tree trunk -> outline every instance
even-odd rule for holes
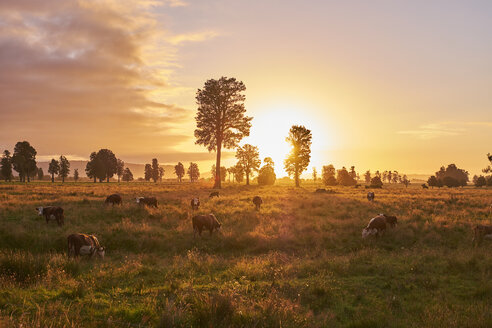
[[[93,178],[93,182],[96,183],[96,177],[94,176]]]
[[[106,177],[106,182],[109,183],[109,176]]]
[[[221,154],[222,140],[217,140],[217,145],[216,164],[216,173],[215,178],[214,189],[221,189],[220,167],[221,158]]]
[[[53,184],[54,182],[54,173],[52,173],[52,178],[51,179]]]
[[[63,175],[62,177],[62,183],[64,183],[64,181],[65,177]]]
[[[298,187],[300,186],[299,181],[299,173],[297,167],[295,170],[295,186]]]
[[[249,185],[249,172],[246,172],[246,185]]]

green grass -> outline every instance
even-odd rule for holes
[[[0,326],[79,327],[441,327],[492,327],[492,269],[491,244],[486,242],[480,247],[473,247],[471,228],[475,223],[490,224],[492,217],[488,207],[492,201],[492,190],[471,188],[422,190],[418,187],[385,186],[384,190],[376,190],[376,200],[373,204],[366,201],[366,189],[334,188],[334,194],[315,194],[316,185],[305,183],[301,189],[285,185],[269,187],[225,185],[219,199],[207,199],[211,189],[208,184],[132,183],[128,184],[56,183],[0,184]],[[106,260],[68,259],[66,255],[66,237],[73,232],[94,233],[106,249]],[[191,224],[189,201],[192,196],[201,196],[200,213],[214,213],[223,225],[221,234],[194,239]],[[379,239],[361,240],[361,230],[379,212],[398,216],[399,227]],[[65,226],[59,228],[53,220],[48,225],[33,209],[44,205],[61,205],[65,210]],[[159,202],[159,209],[139,208],[133,198],[142,195],[155,195]],[[124,206],[111,208],[103,205],[105,196],[116,192],[123,196]],[[258,194],[265,200],[261,212],[255,212],[251,199]]]

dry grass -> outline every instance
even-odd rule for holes
[[[31,327],[297,327],[479,327],[492,326],[492,261],[489,242],[477,248],[472,247],[471,226],[477,223],[491,224],[492,218],[489,207],[492,202],[492,190],[471,188],[423,190],[416,186],[408,187],[392,186],[376,191],[376,202],[370,203],[365,199],[366,189],[334,188],[335,194],[314,194],[316,186],[307,184],[299,189],[284,185],[269,187],[226,185],[218,199],[208,199],[209,186],[204,184],[158,184],[146,183],[116,184],[68,183],[64,184],[36,183],[28,185],[0,183],[0,325]],[[66,258],[66,236],[75,232],[94,233],[107,249],[105,261],[74,260]],[[192,196],[201,196],[200,213],[214,213],[223,225],[222,234],[193,239],[189,203]],[[400,225],[380,239],[362,241],[361,231],[371,217],[379,213],[398,215]],[[60,228],[52,221],[49,225],[33,211],[39,205],[60,205],[65,209],[66,225]],[[142,195],[155,195],[160,204],[158,209],[139,208],[133,198]],[[124,204],[120,207],[104,207],[105,196],[116,192],[123,196]],[[260,213],[253,210],[252,197],[259,195],[265,200]]]

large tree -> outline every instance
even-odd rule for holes
[[[101,182],[105,180],[109,183],[109,179],[113,177],[117,172],[118,167],[118,163],[115,154],[111,150],[107,149],[100,149],[97,153],[95,152],[91,153],[89,161],[86,166],[86,172],[88,177],[94,179],[94,182],[96,182],[96,177]]]
[[[354,177],[347,171],[345,167],[341,167],[343,168],[337,171],[337,181],[338,185],[345,186],[351,186],[356,185],[356,181]]]
[[[160,176],[160,172],[159,168],[160,168],[157,158],[153,158],[155,159],[152,159],[151,170],[151,177],[154,182],[156,182],[158,181]]]
[[[182,182],[182,178],[185,174],[185,170],[184,166],[181,162],[177,162],[179,163],[175,166],[175,173],[177,177],[179,182]]]
[[[246,184],[249,185],[249,177],[254,171],[258,171],[261,162],[259,158],[259,154],[258,147],[253,146],[249,144],[246,144],[242,147],[237,147],[236,157],[238,160],[238,162],[244,170],[244,172],[246,175]]]
[[[244,83],[233,78],[222,77],[218,80],[212,79],[206,81],[203,89],[198,89],[196,99],[198,107],[198,112],[195,118],[197,123],[197,128],[194,133],[197,144],[206,146],[209,151],[216,151],[216,178],[214,188],[221,188],[220,170],[222,148],[228,149],[235,148],[243,137],[248,136],[250,130],[252,117],[245,116],[246,110],[244,105],[245,97],[243,93],[246,89]]]
[[[190,162],[190,165],[187,171],[187,175],[188,174],[190,178],[190,182],[194,182],[197,181],[200,175],[199,169],[197,164],[192,162]]]
[[[1,167],[0,171],[2,176],[5,181],[11,181],[13,176],[12,171],[12,158],[9,151],[5,150],[4,152],[0,163]]]
[[[48,171],[49,174],[51,174],[51,178],[52,184],[54,181],[54,175],[59,173],[60,169],[60,166],[58,161],[54,159],[53,158],[49,164]]]
[[[130,169],[127,166],[124,171],[122,176],[122,180],[128,182],[133,181],[133,175]]]
[[[35,157],[37,153],[35,149],[26,141],[21,142],[17,142],[14,148],[14,152],[12,158],[13,167],[19,174],[20,181],[25,182],[27,176],[27,181],[30,182],[30,177],[33,171],[37,170]]]
[[[144,177],[145,181],[150,181],[150,180],[152,177],[152,165],[150,164],[145,164],[144,171]]]
[[[292,149],[288,157],[284,162],[285,169],[289,175],[294,175],[296,187],[299,187],[299,178],[301,174],[308,166],[310,161],[311,143],[312,136],[311,131],[303,126],[293,125],[290,130],[288,136],[285,140],[290,143],[292,147]]]
[[[98,159],[97,157],[97,153],[96,152],[92,152],[90,156],[90,159],[86,165],[85,172],[86,170],[86,174],[89,178],[93,179],[94,184],[95,183],[98,175],[98,172],[102,170],[102,165]]]
[[[69,176],[68,175],[70,171],[70,164],[66,157],[62,155],[60,158],[59,162],[60,164],[59,175],[62,179],[62,183],[64,183],[65,178]]]

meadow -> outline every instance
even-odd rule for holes
[[[210,187],[209,183],[60,183],[37,182],[29,184],[0,183],[0,326],[13,327],[465,327],[492,327],[492,243],[485,241],[479,248],[472,245],[472,225],[491,223],[492,189],[460,188],[423,189],[419,186],[385,185],[382,190],[375,190],[377,200],[370,204],[366,198],[367,189],[335,186],[330,194],[315,194],[314,190],[322,186],[305,182],[298,188],[283,184],[267,187],[226,184],[219,198],[209,199]],[[66,236],[76,232],[95,234],[107,250],[105,260],[68,259]],[[202,201],[199,213],[214,213],[222,224],[222,233],[194,239],[191,222],[190,198],[198,195]],[[381,238],[362,240],[361,229],[378,213],[397,215],[400,224]],[[65,225],[59,228],[53,220],[48,224],[35,211],[36,206],[57,205],[65,208]],[[133,197],[155,195],[159,202],[159,209],[139,208]],[[116,192],[122,195],[124,204],[119,207],[103,206],[105,196]],[[265,200],[260,212],[256,212],[251,201],[256,194]]]

